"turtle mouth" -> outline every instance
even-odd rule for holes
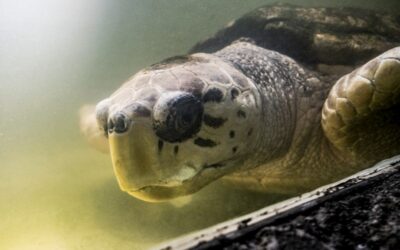
[[[138,188],[132,188],[124,189],[124,191],[133,196],[141,200],[149,202],[161,202],[173,199],[175,198],[192,194],[198,191],[214,180],[217,179],[223,175],[221,170],[219,169],[222,164],[216,163],[218,164],[205,165],[200,169],[195,172],[192,176],[185,178],[187,179],[173,180],[176,178],[171,178],[168,180],[160,181],[160,183],[151,184]],[[186,166],[181,169],[193,168],[192,167]]]
[[[154,184],[145,186],[138,189],[124,190],[129,194],[141,200],[149,202],[160,202],[187,195],[189,195],[199,190],[201,187],[192,184],[192,179],[188,179],[182,183],[173,185],[169,184],[165,185],[161,184]]]

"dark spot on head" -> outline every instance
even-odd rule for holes
[[[237,112],[237,116],[240,118],[246,118],[246,113],[244,111],[240,110]]]
[[[234,87],[231,91],[231,100],[237,99],[235,98],[239,95],[239,91],[235,88]]]
[[[133,111],[135,115],[142,117],[149,117],[151,115],[151,111],[146,107],[142,105],[135,105],[134,109]]]
[[[216,163],[212,164],[206,164],[202,167],[205,168],[219,168],[225,166],[225,164],[221,163]]]
[[[218,144],[214,141],[209,139],[204,139],[200,137],[199,137],[194,140],[194,144],[195,144],[201,147],[213,147],[217,145]]]
[[[152,102],[156,101],[157,99],[157,95],[155,94],[150,95],[147,99],[146,97],[147,101]]]
[[[230,138],[234,138],[235,136],[235,131],[231,130],[229,134]]]
[[[206,102],[221,102],[223,98],[223,94],[221,90],[217,88],[210,88],[203,97],[203,101]]]
[[[158,152],[161,153],[164,143],[162,140],[158,140]]]
[[[218,117],[214,117],[207,114],[204,114],[203,119],[204,123],[208,126],[215,128],[221,127],[226,121],[227,119],[222,118]]]
[[[237,146],[236,146],[232,148],[232,152],[235,153],[237,152]]]
[[[180,146],[176,145],[174,147],[174,154],[177,155],[179,151],[179,147]]]
[[[252,128],[248,131],[247,135],[250,136],[252,135],[253,129]]]
[[[188,92],[193,94],[195,97],[200,98],[201,98],[203,89],[204,89],[204,82],[201,80],[197,78],[193,78],[195,79],[190,79],[190,82],[188,83],[183,83],[181,87],[180,86],[180,90]]]

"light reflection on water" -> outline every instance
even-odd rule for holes
[[[0,249],[138,249],[254,210],[284,197],[245,192],[226,187],[218,183],[211,185],[195,196],[192,203],[181,208],[168,204],[148,204],[130,197],[118,189],[112,170],[109,157],[89,148],[79,134],[77,111],[82,104],[95,102],[107,96],[138,69],[169,56],[185,53],[194,43],[213,33],[232,19],[263,4],[276,1],[251,0],[197,1],[120,1],[92,0],[88,1],[70,0],[12,1],[0,0],[0,215]],[[392,9],[399,4],[394,1],[383,6],[377,1],[353,1],[354,5]],[[304,1],[311,4],[317,1]]]

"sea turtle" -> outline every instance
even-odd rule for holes
[[[148,201],[162,201],[194,193],[211,182],[222,177],[240,187],[273,192],[300,192],[337,179],[369,166],[383,159],[400,153],[400,46],[400,20],[397,16],[358,9],[334,8],[307,8],[285,5],[273,5],[259,8],[231,23],[214,36],[192,48],[192,54],[170,58],[139,71],[109,97],[97,104],[95,111],[87,108],[82,111],[81,127],[90,140],[104,151],[110,150],[115,173],[121,189],[140,199]]]

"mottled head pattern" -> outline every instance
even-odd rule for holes
[[[241,165],[253,149],[252,146],[261,122],[260,97],[257,89],[252,81],[231,65],[212,55],[204,54],[196,54],[189,56],[172,58],[152,66],[137,73],[112,95],[98,104],[96,109],[98,122],[108,136],[114,168],[121,188],[134,196],[144,200],[155,201],[168,199],[195,192],[210,182],[234,170]]]

